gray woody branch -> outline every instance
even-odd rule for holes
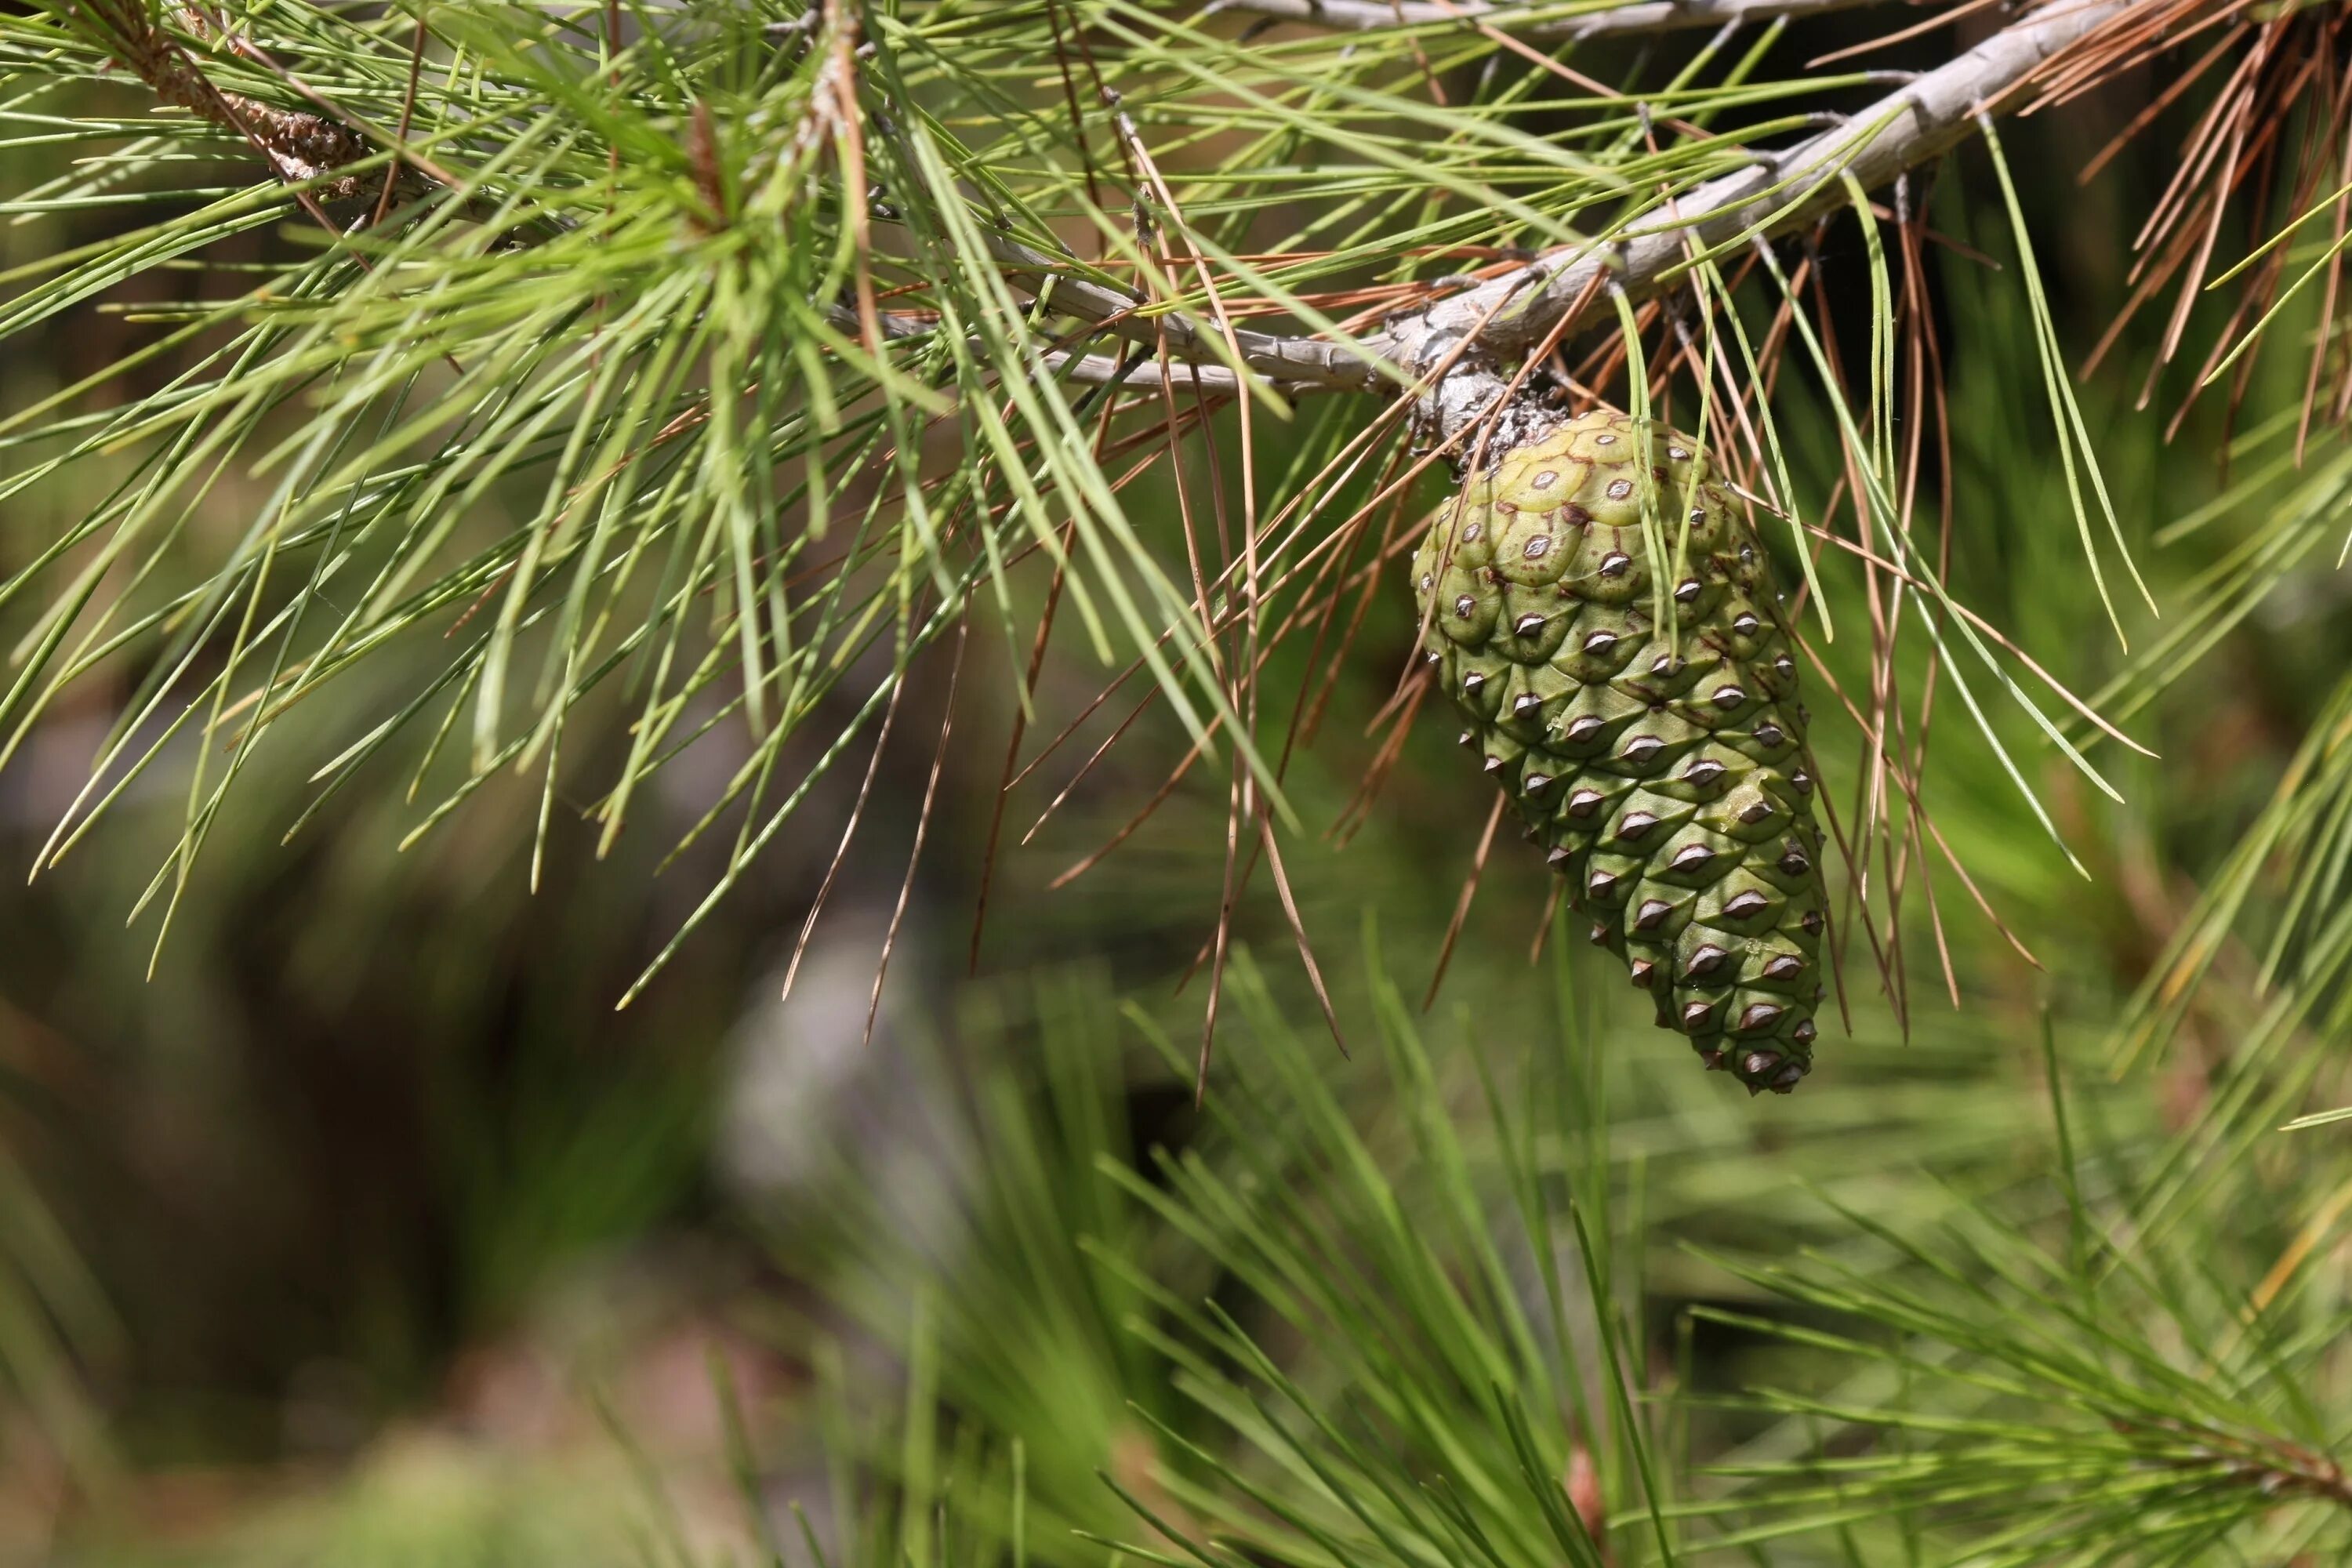
[[[1559,250],[1400,318],[1353,344],[1236,329],[1241,361],[1249,372],[1290,391],[1402,389],[1475,331],[1482,357],[1506,360],[1539,343],[1603,271],[1633,299],[1654,293],[1692,252],[1797,227],[1843,200],[1843,172],[1871,189],[1958,144],[1973,134],[1976,116],[2013,106],[2042,63],[2145,0],[2057,0],[1920,77],[1832,128],[1695,189],[1604,242]],[[1053,296],[1057,307],[1132,340],[1155,343],[1164,331],[1171,358],[1193,362],[1190,378],[1209,391],[1238,391],[1217,326],[1186,315],[1135,316],[1139,302],[1100,284],[1069,289],[1066,276]],[[1018,272],[1062,271],[1066,265],[1005,240],[998,254]],[[1073,379],[1097,384],[1118,374],[1118,360],[1097,354],[1068,367]],[[1156,381],[1156,363],[1128,371],[1129,381]]]
[[[1044,353],[1045,363],[1081,383],[1158,383],[1162,345],[1177,379],[1213,392],[1238,392],[1234,356],[1244,372],[1286,391],[1407,389],[1474,333],[1478,355],[1465,357],[1449,383],[1501,386],[1485,363],[1523,353],[1543,339],[1604,270],[1632,298],[1654,293],[1693,250],[1796,227],[1842,199],[1843,172],[1870,189],[1967,140],[1979,115],[2011,105],[2042,63],[2144,0],[2056,0],[1833,127],[1700,186],[1601,244],[1560,249],[1400,318],[1353,343],[1236,328],[1231,331],[1186,312],[1145,313],[1141,296],[1077,275],[1074,265],[999,235],[991,243],[998,260],[1036,290],[1052,279],[1052,307],[1152,351],[1144,363],[1125,369],[1117,356]],[[315,115],[276,110],[214,90],[134,8],[102,0],[93,8],[114,26],[119,50],[165,100],[243,132],[291,179],[323,176],[371,152],[363,137]],[[1528,28],[1629,33],[1831,8],[1864,0],[1635,0],[1630,5],[1528,23]],[[1495,19],[1511,12],[1551,8],[1467,0],[1232,0],[1237,8],[1350,28],[1416,21]],[[893,320],[884,325],[892,335],[923,329]],[[339,181],[320,194],[344,195]]]

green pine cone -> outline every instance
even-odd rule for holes
[[[1461,743],[1480,756],[1592,923],[1591,939],[1617,952],[1654,1002],[1659,1024],[1687,1035],[1707,1066],[1733,1071],[1751,1090],[1790,1091],[1811,1068],[1825,917],[1797,669],[1763,557],[1694,441],[1652,427],[1646,539],[1637,426],[1624,416],[1594,411],[1505,455],[1436,512],[1412,569],[1429,659],[1467,724]]]

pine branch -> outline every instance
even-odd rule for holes
[[[1726,247],[1796,228],[1841,198],[1847,173],[1872,189],[1958,145],[1974,133],[1977,117],[2013,105],[2044,63],[2139,5],[2143,0],[2059,0],[1817,135],[1702,186],[1601,243],[1563,248],[1402,317],[1354,346],[1259,331],[1236,331],[1244,362],[1253,372],[1286,389],[1368,391],[1412,383],[1468,335],[1492,359],[1524,352],[1544,339],[1598,281],[1636,299],[1656,293],[1682,274],[1694,251]],[[1164,330],[1171,355],[1202,365],[1195,377],[1211,390],[1237,390],[1232,369],[1213,363],[1213,328],[1185,317],[1130,318],[1131,303],[1094,287],[1055,296],[1059,307],[1146,342]],[[1441,437],[1489,407],[1503,384],[1491,372],[1465,363],[1435,432]],[[1156,378],[1156,366],[1126,371],[1110,356],[1090,356],[1071,373],[1081,383]],[[1012,246],[999,257],[1042,272],[1048,259]]]
[[[1647,0],[1603,8],[1566,9],[1555,4],[1496,4],[1482,0],[1213,0],[1202,16],[1225,11],[1251,13],[1272,20],[1297,21],[1336,30],[1359,31],[1450,24],[1464,27],[1485,27],[1521,37],[1583,41],[1600,37],[1632,36],[1826,13],[1874,4],[1880,0]]]
[[[1493,406],[1505,384],[1479,362],[1520,354],[1548,336],[1601,279],[1634,300],[1656,293],[1681,275],[1693,255],[1797,228],[1842,196],[1845,174],[1873,188],[1968,140],[1977,116],[2011,105],[2044,63],[2128,10],[2140,0],[2059,0],[1827,130],[1696,189],[1601,242],[1563,248],[1402,317],[1353,346],[1307,336],[1234,328],[1231,333],[1185,312],[1139,315],[1142,296],[1070,274],[1069,264],[1000,234],[988,237],[994,258],[1037,290],[1051,283],[1054,307],[1191,367],[1182,379],[1211,394],[1240,391],[1231,356],[1264,382],[1293,392],[1407,390],[1427,377],[1465,337],[1475,337],[1479,356],[1463,358],[1435,414],[1440,439]],[[152,27],[127,29],[110,16],[120,57],[165,100],[254,138],[288,178],[313,178],[365,154],[366,139],[318,115],[274,110],[220,93]],[[1638,16],[1653,26],[1832,8],[1862,0],[1655,0],[1562,22],[1634,32]],[[1117,356],[1047,353],[1043,364],[1081,384],[1157,383],[1160,365]],[[1367,26],[1375,12],[1395,24],[1398,9],[1376,0],[1237,0],[1267,15],[1311,12],[1341,26]],[[1430,0],[1403,10],[1406,21],[1464,14],[1448,0]],[[888,318],[882,326],[892,337],[929,331],[929,322]]]
[[[82,12],[113,54],[163,101],[249,141],[282,179],[299,184],[315,181],[368,156],[372,150],[362,135],[318,113],[285,110],[216,87],[190,59],[179,45],[155,25],[143,5],[92,2]],[[321,201],[343,200],[370,193],[382,182],[349,175],[314,187],[310,195]],[[178,18],[201,37],[211,31],[200,14],[185,8],[175,8]]]

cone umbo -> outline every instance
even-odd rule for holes
[[[1437,510],[1412,566],[1429,662],[1467,725],[1460,736],[1543,846],[1596,942],[1619,954],[1654,1002],[1659,1024],[1687,1035],[1707,1066],[1733,1071],[1751,1090],[1790,1091],[1810,1068],[1822,984],[1823,902],[1798,674],[1764,556],[1696,442],[1621,415],[1594,411],[1502,455]]]

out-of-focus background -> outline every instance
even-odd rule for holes
[[[1223,858],[1223,784],[1196,773],[1111,856],[1060,889],[1047,885],[1123,828],[1182,754],[1160,714],[1141,721],[1031,839],[1024,835],[1127,710],[1108,703],[1010,805],[973,972],[972,927],[1018,671],[1003,646],[975,636],[931,823],[871,1027],[867,1017],[930,760],[944,667],[915,695],[788,1002],[782,980],[856,784],[847,770],[633,1005],[614,1005],[708,886],[708,861],[659,862],[742,754],[725,723],[688,753],[607,859],[559,800],[540,890],[528,889],[535,781],[492,784],[410,843],[423,814],[390,773],[331,797],[289,843],[315,766],[400,688],[396,659],[355,676],[310,748],[278,745],[248,771],[158,947],[154,904],[132,919],[178,831],[188,758],[169,752],[107,824],[26,885],[134,672],[89,683],[0,776],[0,1561],[646,1562],[648,1517],[698,1546],[750,1544],[745,1495],[825,1506],[825,1386],[887,1404],[905,1373],[887,1329],[922,1300],[1026,1300],[987,1239],[1007,1150],[988,1132],[1004,1104],[1051,1100],[1050,1064],[1083,1058],[1125,1145],[1185,1148],[1201,1133],[1186,1077],[1151,1045],[1150,1020],[1186,1055],[1196,1042]],[[2101,752],[2129,804],[2110,805],[2005,719],[2088,877],[2073,871],[1956,714],[1941,724],[1930,805],[1955,854],[2035,951],[2030,967],[1945,877],[1937,927],[1916,914],[1907,1030],[1888,1011],[1866,952],[1847,955],[1852,1028],[1828,1024],[1818,1073],[1795,1098],[1753,1104],[1647,1023],[1647,1004],[1581,950],[1529,958],[1549,889],[1537,858],[1498,844],[1423,1029],[1493,1054],[1538,1056],[1580,1027],[1606,1064],[1623,1170],[1643,1184],[1656,1321],[1689,1301],[1761,1303],[1682,1245],[1807,1235],[1807,1183],[1904,1214],[1910,1170],[1987,1186],[2041,1158],[2043,1018],[2063,1049],[2097,1038],[2277,779],[2352,652],[2344,579],[2315,568],[2129,724],[2160,763]],[[1350,810],[1412,630],[1403,582],[1378,601],[1291,787],[1308,827],[1287,862],[1345,1032],[1361,1047],[1381,980],[1419,1010],[1491,798],[1438,725],[1425,724],[1370,806]],[[2049,422],[2005,233],[1957,234],[1937,261],[1952,400],[1954,580],[1964,598],[2079,691],[2095,690],[2122,658],[2087,598]],[[2152,89],[2138,79],[2007,134],[2069,353],[2078,362],[2128,291],[2126,237],[2172,174],[2161,137],[2144,138],[2087,186],[2076,171]],[[2221,486],[2219,408],[2161,437],[2178,387],[2134,406],[2159,319],[2143,320],[2081,390],[2120,517],[2168,607],[2259,520],[2242,510],[2167,547],[2152,537]],[[1238,918],[1248,986],[1349,1094],[1380,1092],[1324,1036],[1279,907],[1261,886]],[[113,361],[141,328],[121,297],[8,352],[0,404],[17,408]],[[2200,1031],[2223,1036],[2253,1007],[2233,958],[2165,1072],[2115,1091],[2114,1120],[2182,1123],[2205,1092]],[[1109,679],[1073,638],[1047,659],[1024,762]],[[0,518],[0,565],[19,565],[73,510],[53,487]],[[0,227],[0,267],[64,248],[80,231],[54,213]],[[1141,1426],[1074,1434],[1099,1468],[1132,1475]],[[1700,1375],[1744,1376],[1759,1347],[1712,1331],[1695,1346]],[[1791,417],[1807,495],[1835,482],[1827,433]],[[0,195],[51,173],[41,145],[0,148]],[[223,490],[186,548],[240,527],[252,497]],[[1229,999],[1221,1053],[1268,1049],[1248,1007]],[[2300,395],[2282,368],[2249,393],[2249,426]],[[1129,492],[1134,513],[1174,539],[1165,489]],[[1828,722],[1824,760],[1853,758],[1852,726]],[[1808,36],[1822,49],[1873,26],[1827,22]],[[1966,1004],[1943,999],[1941,942]],[[1944,183],[1990,180],[1964,155]],[[1308,673],[1294,647],[1275,683]]]

